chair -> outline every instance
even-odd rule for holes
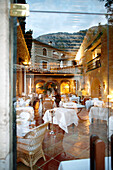
[[[52,109],[54,105],[54,101],[52,100],[43,100],[42,105],[43,109],[42,107],[43,111],[43,115],[46,111],[47,110]]]
[[[70,169],[71,166],[71,170],[105,170],[105,164],[106,162],[106,167],[108,167],[108,157],[105,158],[105,143],[101,140],[100,140],[98,136],[94,135],[93,134],[90,138],[90,160],[89,158],[87,159],[70,160],[66,161],[61,161],[59,166],[58,170],[65,170]]]
[[[105,168],[105,143],[100,139],[99,138],[97,135],[91,135],[90,140],[90,170],[104,170]]]
[[[44,136],[46,132],[48,124],[48,122],[43,124],[42,124],[39,126],[33,129],[29,132],[23,137],[17,137],[17,162],[22,162],[27,166],[28,166],[33,170],[33,167],[38,160],[42,157],[43,157],[46,162],[46,159],[42,148],[42,144],[44,137]]]

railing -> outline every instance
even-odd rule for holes
[[[44,73],[48,73],[63,74],[82,74],[82,66],[81,65],[79,66],[65,66],[62,68],[61,69],[58,65],[58,68],[55,64],[55,66],[53,65],[51,66],[50,64],[50,67],[46,69],[43,69],[41,65],[39,65],[35,64],[35,65],[26,66],[20,65],[15,65],[15,68],[18,70],[23,68],[26,69],[27,72],[31,72]]]
[[[57,68],[51,69],[51,72],[55,73],[59,73],[72,74],[82,74],[82,70],[81,66],[76,67],[78,66],[66,66],[62,68]]]
[[[87,71],[86,72],[96,69],[100,67],[101,67],[100,56],[99,54],[97,57],[87,63]]]

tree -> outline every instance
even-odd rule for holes
[[[101,1],[105,1],[105,6],[107,10],[107,13],[110,14],[108,18],[110,24],[113,24],[113,0],[98,0]],[[112,15],[111,16],[111,14],[112,14]]]
[[[110,10],[112,8],[113,0],[98,0],[101,1],[105,1],[105,7]]]

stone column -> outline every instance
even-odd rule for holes
[[[9,4],[8,0],[0,0],[0,170],[8,170],[12,169],[10,166],[10,150],[11,152],[10,143],[10,137],[11,133],[10,128],[9,128],[11,124],[10,116],[10,106],[9,108],[10,103],[9,98],[10,100],[9,93],[9,87],[11,90],[11,87],[9,85]]]
[[[24,92],[26,96],[26,68],[24,66]]]

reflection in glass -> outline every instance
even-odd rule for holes
[[[94,1],[87,0],[87,1],[64,0],[60,1],[40,1],[33,1],[27,0],[30,5],[31,14],[26,20],[26,30],[31,30],[32,42],[30,52],[26,47],[26,40],[25,40],[20,26],[18,26],[17,31],[18,40],[17,43],[17,65],[15,66],[17,69],[17,82],[16,86],[17,92],[17,97],[24,97],[25,101],[28,97],[30,98],[32,107],[34,106],[36,123],[42,121],[43,113],[44,115],[42,106],[43,100],[50,100],[55,101],[55,92],[57,89],[64,101],[70,102],[73,97],[79,98],[79,104],[84,105],[83,109],[79,115],[82,121],[79,122],[77,127],[69,126],[69,133],[64,135],[60,128],[52,124],[52,134],[55,127],[56,134],[56,140],[53,144],[55,146],[60,137],[58,136],[63,136],[64,143],[61,144],[65,148],[65,152],[72,155],[74,160],[75,156],[80,159],[90,158],[89,151],[90,146],[89,143],[89,139],[92,134],[98,135],[104,142],[106,146],[106,156],[109,156],[109,147],[110,135],[112,131],[111,122],[109,126],[109,119],[112,123],[112,108],[113,92],[112,71],[113,73],[112,64],[113,25],[109,25],[109,31],[106,23],[107,21],[105,16],[106,10],[104,7],[104,2]],[[38,102],[37,107],[42,108],[40,109],[35,109],[34,104],[32,104]],[[109,46],[110,50],[108,50],[108,31],[110,36],[109,41]],[[80,149],[80,153],[76,153],[76,149]],[[71,148],[67,150],[67,142],[70,147]],[[45,148],[46,151],[52,148],[48,146],[49,149]],[[41,114],[37,111],[41,110]],[[94,120],[90,122],[90,118]],[[52,119],[53,117],[53,111],[52,113]],[[110,134],[108,131],[110,128]]]

